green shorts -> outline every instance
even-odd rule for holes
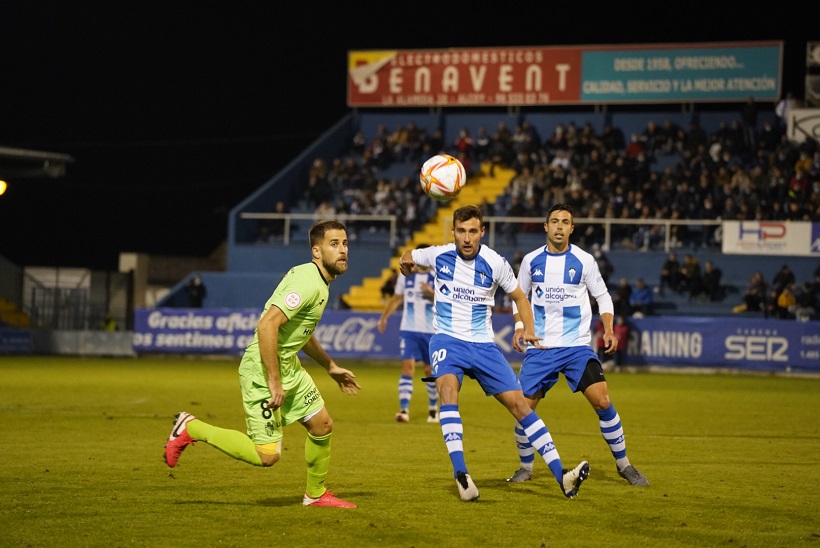
[[[243,358],[239,370],[241,391],[246,420],[247,435],[258,445],[280,442],[283,436],[283,427],[296,422],[300,422],[324,408],[324,401],[311,376],[300,366],[295,369],[296,373],[283,381],[283,386],[287,392],[282,406],[274,411],[268,409],[266,404],[271,395],[268,387],[263,365],[256,363],[252,360]]]

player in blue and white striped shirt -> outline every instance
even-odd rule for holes
[[[539,339],[541,347],[529,346],[518,375],[523,392],[533,410],[563,374],[572,391],[583,393],[599,417],[600,430],[615,459],[618,473],[632,485],[648,485],[648,479],[631,465],[626,453],[625,438],[619,415],[610,401],[607,384],[600,360],[592,348],[590,331],[592,315],[589,295],[596,299],[604,330],[603,340],[606,354],[612,354],[617,350],[618,342],[613,332],[613,302],[595,260],[592,255],[568,242],[574,227],[572,208],[565,204],[556,204],[549,211],[544,226],[548,243],[525,255],[519,270],[518,281],[522,290],[529,298],[535,326],[535,334]],[[532,479],[534,452],[522,424],[516,423],[515,437],[520,459],[520,468],[507,481],[519,483]],[[513,308],[515,319],[519,320],[520,304],[516,302]]]
[[[409,408],[413,393],[413,380],[416,362],[423,363],[426,376],[432,375],[430,364],[429,341],[435,331],[433,313],[433,285],[434,275],[430,268],[418,268],[408,276],[400,273],[397,279],[394,295],[388,301],[377,325],[379,332],[384,334],[389,316],[398,309],[399,305],[403,304],[403,308],[400,329],[400,345],[401,373],[398,386],[398,392],[400,411],[394,416],[397,422],[407,423],[410,419]],[[426,382],[428,396],[428,423],[438,423],[438,395],[435,385],[431,382]],[[427,248],[428,244],[420,244],[417,249]]]
[[[454,211],[452,232],[455,243],[405,251],[400,260],[401,272],[408,276],[416,266],[433,268],[435,275],[435,332],[430,341],[431,364],[440,399],[440,423],[461,499],[467,501],[478,499],[479,492],[467,470],[463,448],[463,426],[458,404],[459,391],[465,375],[476,380],[487,395],[492,395],[511,413],[522,427],[530,445],[536,449],[550,468],[566,497],[573,498],[589,473],[589,465],[585,460],[569,471],[564,468],[546,425],[528,405],[514,371],[495,342],[491,319],[496,290],[501,287],[519,307],[521,320],[513,338],[513,347],[522,352],[526,343],[537,344],[538,340],[534,334],[532,313],[525,295],[519,287],[511,266],[502,256],[480,242],[485,232],[481,209],[475,206],[465,206]]]

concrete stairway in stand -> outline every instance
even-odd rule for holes
[[[381,297],[381,286],[391,277],[393,269],[399,271],[399,258],[408,249],[413,249],[420,244],[439,245],[452,241],[451,229],[453,212],[460,207],[472,204],[479,205],[485,197],[489,203],[494,203],[503,194],[514,174],[513,170],[496,167],[493,177],[488,176],[490,164],[482,164],[481,171],[472,176],[459,195],[451,201],[441,205],[432,219],[399,248],[397,255],[392,258],[389,265],[384,267],[379,276],[364,278],[361,284],[352,286],[347,294],[341,298],[353,310],[363,312],[381,312],[386,304]]]

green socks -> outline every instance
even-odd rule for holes
[[[220,428],[205,423],[197,418],[188,422],[186,427],[193,440],[206,442],[229,456],[256,466],[262,466],[261,458],[257,452],[255,443],[245,434],[239,431]]]
[[[307,466],[307,481],[306,494],[312,498],[317,498],[322,496],[326,490],[324,486],[325,480],[329,467],[331,443],[331,433],[321,437],[314,437],[308,433],[305,442],[305,458]]]

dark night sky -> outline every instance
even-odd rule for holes
[[[596,11],[589,3],[539,4],[537,9],[518,7],[495,12],[467,4],[379,3],[377,12],[360,3],[331,6],[293,3],[285,10],[272,1],[257,9],[232,5],[206,11],[204,4],[88,2],[45,3],[13,0],[0,6],[3,34],[0,61],[0,145],[68,153],[76,159],[62,179],[9,180],[10,188],[0,199],[0,254],[22,266],[58,266],[116,270],[120,251],[206,256],[227,236],[227,212],[267,180],[346,113],[346,66],[348,50],[458,47],[660,43],[747,40],[784,40],[784,87],[802,97],[806,40],[820,40],[816,14],[801,13],[800,2],[784,2],[757,14],[732,2],[729,9],[715,7],[717,1],[680,9],[668,3],[649,6],[632,2]]]

